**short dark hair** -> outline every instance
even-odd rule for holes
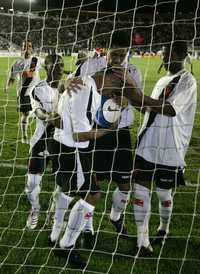
[[[22,43],[22,47],[24,51],[26,45],[29,43],[31,43],[32,47],[33,47],[32,41],[29,39],[24,40]]]
[[[124,31],[125,30],[117,30],[112,33],[111,32],[110,39],[108,46],[113,47],[123,48],[127,48],[131,46],[131,39],[130,34],[128,30]]]
[[[49,56],[48,54],[45,58],[45,66],[55,64],[61,62],[62,62],[62,57],[60,55],[54,54],[50,54]]]
[[[171,47],[171,50],[175,52],[178,56],[185,58],[186,57],[188,53],[188,49],[187,42],[182,40],[174,40],[176,41],[172,41],[172,42],[167,44],[166,46],[165,44],[165,47],[170,49]]]

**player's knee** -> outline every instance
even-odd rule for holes
[[[96,205],[100,199],[101,197],[101,193],[97,191],[98,192],[89,193],[86,198],[85,200],[89,203],[93,205]]]
[[[156,192],[159,199],[162,203],[165,202],[167,203],[165,204],[171,204],[172,202],[172,190],[170,189],[166,189],[156,188]]]
[[[28,114],[26,113],[22,113],[21,118],[21,123],[26,124],[28,121]]]
[[[139,184],[134,184],[134,193],[135,199],[149,199],[150,197],[150,192],[149,188]]]
[[[34,193],[35,192],[39,193],[40,191],[40,187],[41,177],[42,179],[41,175],[37,174],[38,175],[34,174],[28,174],[27,183],[25,188],[25,192],[28,194]]]
[[[42,174],[44,171],[44,159],[40,158],[36,157],[38,158],[31,158],[29,161],[28,168],[28,172],[32,174]]]

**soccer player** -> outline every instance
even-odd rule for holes
[[[113,201],[110,215],[110,219],[116,230],[123,238],[127,234],[127,230],[123,223],[123,219],[121,215],[123,212],[128,202],[131,178],[131,172],[133,168],[133,160],[131,138],[129,128],[133,123],[134,117],[133,109],[130,103],[123,100],[124,108],[122,112],[121,119],[117,130],[110,133],[97,140],[90,142],[89,150],[94,161],[94,165],[93,168],[96,173],[97,180],[102,181],[105,179],[116,182],[118,186],[113,193]],[[140,72],[136,66],[128,63],[130,41],[130,37],[128,33],[124,31],[115,31],[111,38],[110,49],[108,49],[107,60],[104,56],[87,60],[81,67],[81,75],[89,74],[92,75],[97,71],[107,66],[112,66],[117,67],[122,65],[129,72],[136,83],[138,93],[142,95],[141,88],[141,76]],[[94,234],[92,219],[89,219],[87,224],[86,224],[84,237],[87,246],[87,242],[91,242],[91,234]],[[121,97],[118,97],[118,104],[121,105]],[[94,127],[101,127],[96,120],[96,124]]]
[[[187,46],[186,42],[180,41],[174,41],[164,46],[163,59],[163,66],[168,73],[157,82],[153,90],[151,97],[145,96],[142,98],[127,88],[124,93],[133,105],[140,106],[145,113],[144,121],[140,130],[138,138],[133,177],[135,182],[134,186],[135,196],[134,210],[137,229],[137,242],[139,255],[150,255],[153,251],[150,244],[148,232],[149,228],[149,221],[151,209],[151,204],[150,191],[154,181],[156,185],[156,190],[159,201],[160,224],[158,228],[157,235],[152,244],[163,243],[169,232],[170,221],[173,207],[172,188],[184,184],[183,170],[186,164],[185,157],[189,144],[192,132],[197,102],[197,84],[193,75],[184,68],[184,61],[187,54]],[[135,84],[129,75],[127,81],[135,87]],[[122,80],[125,73],[121,73]]]
[[[78,65],[78,67],[75,72],[74,75],[75,77],[80,76],[81,68],[82,66],[88,58],[88,56],[87,52],[83,51],[79,51],[78,53],[77,60],[75,64],[77,67]]]
[[[56,178],[56,182],[61,188],[56,201],[56,208],[54,222],[50,238],[50,243],[54,244],[58,241],[63,225],[63,221],[65,213],[73,199],[78,194],[81,198],[74,205],[70,212],[68,223],[64,234],[59,243],[61,248],[57,250],[55,254],[66,257],[69,253],[69,262],[78,264],[80,267],[84,267],[85,263],[78,253],[73,249],[78,237],[84,228],[89,219],[92,218],[95,206],[100,197],[100,190],[96,182],[95,176],[92,172],[92,163],[88,156],[87,148],[90,140],[99,138],[109,133],[112,129],[93,129],[93,124],[95,115],[101,103],[101,95],[111,96],[116,87],[122,89],[122,81],[114,77],[113,72],[109,69],[105,72],[99,72],[92,77],[88,76],[83,78],[84,83],[80,92],[76,93],[72,92],[71,96],[65,91],[59,100],[58,111],[64,126],[56,129],[54,135],[54,141],[51,152],[54,156],[53,161],[55,167],[57,164]],[[77,180],[79,170],[83,175],[83,181]]]
[[[27,220],[27,227],[30,229],[34,229],[37,225],[40,211],[39,196],[41,188],[41,184],[42,176],[44,172],[46,164],[48,153],[48,144],[52,135],[52,132],[54,128],[50,122],[57,110],[58,101],[59,93],[57,88],[60,80],[62,77],[64,68],[64,64],[61,56],[57,55],[48,55],[45,59],[45,68],[47,76],[46,80],[40,81],[31,92],[31,102],[34,113],[36,117],[36,128],[34,133],[30,141],[30,156],[28,168],[28,176],[25,191],[27,195],[29,201],[31,205],[31,210]]]
[[[22,58],[17,60],[14,64],[11,69],[10,77],[7,84],[6,89],[8,89],[17,79],[17,102],[18,106],[17,108],[21,114],[21,123],[22,143],[28,143],[28,136],[27,132],[28,124],[28,115],[31,110],[30,93],[33,88],[40,80],[39,75],[39,70],[41,67],[41,60],[37,57],[32,55],[33,51],[32,42],[29,40],[25,40],[22,45]]]

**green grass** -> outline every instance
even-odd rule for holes
[[[48,236],[51,228],[45,224],[46,215],[54,186],[54,179],[48,170],[45,174],[43,180],[42,192],[40,197],[42,209],[41,217],[37,229],[33,231],[28,231],[25,225],[29,207],[24,191],[26,176],[26,169],[21,169],[18,165],[26,165],[28,157],[28,146],[20,144],[19,115],[16,111],[16,94],[14,86],[7,95],[2,92],[9,68],[14,59],[0,58],[0,124],[1,128],[0,135],[0,237],[0,273],[10,274],[15,273],[39,273],[46,274],[65,273],[78,274],[83,272],[69,267],[64,259],[59,260],[53,255],[52,251],[48,246]],[[90,274],[94,273],[127,274],[131,273],[142,274],[151,274],[155,273],[164,274],[188,273],[195,274],[199,273],[200,265],[200,255],[199,251],[200,241],[200,195],[198,186],[177,188],[174,198],[174,207],[171,225],[171,234],[163,248],[155,248],[153,258],[140,259],[135,260],[136,230],[133,217],[131,202],[126,211],[126,221],[128,225],[131,240],[123,240],[118,238],[109,222],[109,215],[112,192],[115,188],[115,184],[110,184],[102,182],[102,198],[96,209],[94,218],[95,228],[98,232],[94,251],[80,251],[85,258],[90,257],[86,273]],[[200,131],[199,127],[200,121],[198,108],[190,147],[187,156],[187,163],[186,178],[194,184],[198,184],[199,160],[200,151],[199,142]],[[150,94],[153,86],[160,76],[156,72],[160,62],[159,58],[142,58],[134,59],[134,63],[141,69],[144,81],[145,94]],[[150,227],[150,235],[154,236],[158,223],[158,208],[156,195],[152,196],[152,213]],[[132,129],[132,136],[133,142],[143,118],[142,114],[136,113],[135,123]],[[194,61],[195,74],[199,85],[200,79],[198,73],[199,61]],[[65,58],[66,69],[74,66],[70,58]],[[29,128],[29,135],[34,129],[34,121]],[[10,167],[4,165],[10,163]]]

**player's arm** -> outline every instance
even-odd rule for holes
[[[6,84],[6,88],[8,88],[14,84],[15,80],[16,79],[10,78],[9,78]]]
[[[142,96],[132,91],[130,87],[124,90],[124,96],[126,96],[129,100],[132,105],[138,109],[139,108],[140,108],[142,112],[147,111],[152,111],[168,116],[176,116],[176,113],[172,105],[168,102],[163,100],[155,99],[145,95]]]
[[[92,120],[92,114],[90,118],[88,117],[88,113],[91,113],[91,108],[88,108],[90,104],[89,103],[89,94],[86,90],[87,88],[86,86],[81,89],[80,93],[73,93],[71,99],[70,98],[71,105],[70,109],[71,113],[71,117],[73,132],[73,138],[75,142],[83,142],[95,139],[96,138],[100,138],[106,134],[110,133],[110,132],[116,128],[117,128],[117,123],[112,124],[111,128],[105,129],[92,129],[91,130],[93,121]]]
[[[32,78],[34,76],[35,72],[36,71],[33,71],[29,70],[31,71],[26,70],[28,71],[23,71],[22,75],[24,79],[25,78]]]
[[[85,132],[81,132],[73,133],[73,138],[75,142],[83,142],[92,140],[100,138],[107,134],[111,133],[111,132],[117,128],[116,124],[113,124],[110,128],[104,129],[92,129],[91,131]]]
[[[44,109],[40,108],[38,108],[34,111],[37,118],[47,123],[47,125],[51,125],[58,128],[63,128],[63,124],[61,118],[59,114],[55,112],[47,113]]]
[[[52,125],[59,128],[62,128],[62,122],[59,114],[55,112],[52,112],[48,113],[43,107],[43,105],[40,99],[39,92],[39,88],[36,87],[31,93],[31,103],[33,111],[34,112],[36,117],[41,120],[45,122],[49,125],[51,124]]]
[[[14,84],[16,76],[16,73],[14,73],[14,65],[13,65],[10,72],[9,79],[8,79],[4,88],[4,91],[7,92],[10,87]]]
[[[38,62],[38,58],[36,57],[32,57],[31,62],[29,69],[28,68],[23,70],[22,75],[24,78],[32,78],[34,76],[36,68]]]
[[[126,80],[126,87],[124,90],[124,96],[129,100],[132,105],[138,109],[138,108],[143,112],[149,110],[147,111],[152,111],[168,116],[173,116],[177,115],[172,105],[168,102],[164,100],[154,99],[148,96],[140,94],[137,90],[137,86],[134,80],[127,71],[122,70],[120,69],[121,70],[116,71],[116,75],[122,79],[120,80],[124,80],[124,76]],[[126,74],[125,76],[123,75]]]
[[[65,84],[65,90],[67,94],[71,97],[73,92],[76,93],[81,90],[81,86],[83,86],[84,85],[83,80],[79,77],[75,77],[68,79]]]

